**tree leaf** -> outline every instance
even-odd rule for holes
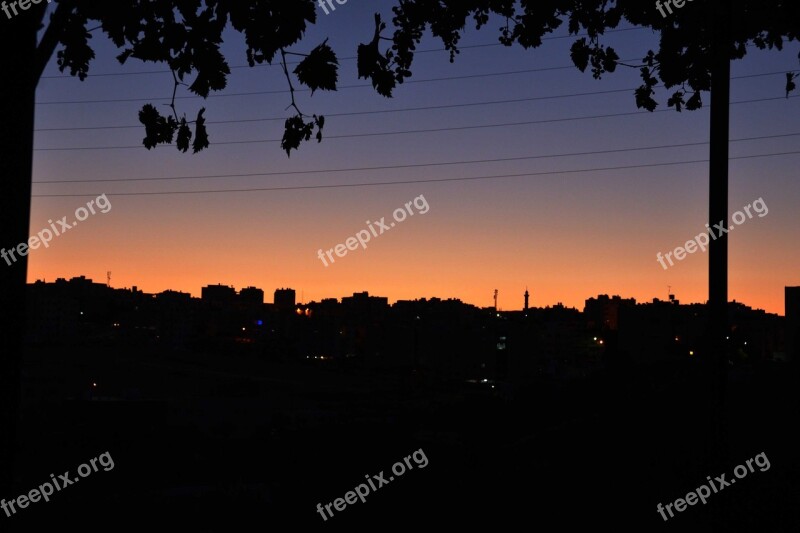
[[[308,141],[313,133],[315,122],[318,126],[318,122],[312,121],[306,123],[301,115],[298,114],[287,119],[285,123],[285,131],[281,142],[281,146],[290,158],[292,149],[297,149],[302,141]]]
[[[209,146],[209,140],[205,124],[205,120],[204,116],[205,108],[202,108],[199,112],[196,120],[195,129],[195,138],[192,147],[195,154]]]
[[[658,104],[652,97],[654,91],[646,85],[642,85],[635,91],[635,95],[637,107],[646,109],[651,112],[656,109]]]
[[[693,111],[702,108],[702,99],[700,91],[696,91],[690,99],[686,103],[686,110]]]
[[[676,111],[681,112],[683,107],[685,103],[684,98],[684,91],[678,91],[673,94],[673,96],[669,98],[667,103],[668,107],[675,107]]]
[[[160,114],[154,106],[150,104],[146,104],[139,112],[139,120],[145,127],[145,137],[142,142],[147,149],[151,149],[160,144],[167,144],[171,143],[178,125],[177,121],[171,116],[166,118]]]
[[[314,118],[318,129],[316,136],[316,138],[319,144],[322,140],[323,136],[324,121],[325,122],[324,116],[319,116],[318,118],[315,114]]]
[[[583,38],[574,42],[571,48],[571,57],[576,67],[584,73],[588,67],[590,56],[590,49],[585,38]]]
[[[189,148],[189,144],[192,137],[192,133],[190,128],[184,116],[181,121],[178,129],[176,142],[178,150],[183,152],[187,152]]]
[[[194,66],[197,70],[198,74],[191,86],[188,88],[194,93],[206,98],[212,90],[217,91],[224,89],[227,85],[227,75],[230,74],[230,68],[216,45],[213,45],[202,51],[202,53],[194,57]]]
[[[335,91],[338,78],[338,61],[334,52],[326,43],[327,40],[312,50],[309,55],[300,62],[294,71],[301,83],[311,88],[312,93],[318,89]]]
[[[615,72],[618,62],[620,58],[616,52],[611,46],[605,49],[605,54],[603,62],[603,67],[606,71],[611,73]]]

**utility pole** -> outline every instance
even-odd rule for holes
[[[707,465],[716,467],[726,463],[727,449],[724,436],[725,404],[725,391],[727,379],[728,285],[728,226],[730,97],[731,55],[731,17],[732,9],[729,0],[715,0],[713,4],[715,16],[712,22],[711,71],[709,216],[709,227],[722,223],[723,233],[709,243],[709,289],[706,367],[708,371],[705,375],[709,394],[709,428],[706,449]],[[722,509],[715,509],[712,532],[720,531]]]

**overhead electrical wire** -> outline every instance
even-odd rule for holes
[[[172,71],[166,69],[135,72],[109,73],[89,73],[88,77],[103,77],[140,75],[167,74]],[[280,65],[276,63],[271,64],[267,63],[263,63],[252,66],[246,64],[230,66],[229,69],[245,69],[263,67],[279,67]],[[504,46],[500,42],[471,45],[459,46],[459,50]],[[561,36],[549,36],[541,38],[543,41],[585,37],[589,34],[582,34]],[[609,34],[633,31],[641,31],[647,29],[642,27],[614,29],[605,31],[604,34]],[[73,79],[76,77],[62,73],[61,75],[52,75],[42,76],[41,79]],[[416,54],[439,52],[446,52],[446,48],[435,48],[433,49],[425,49],[413,51]],[[346,56],[338,58],[339,61],[350,60],[355,60],[358,56]],[[300,63],[300,61],[295,62],[288,62],[287,65],[295,65]]]
[[[597,119],[638,115],[651,115],[655,113],[674,112],[671,108],[652,111],[638,111],[587,116],[550,119],[491,124],[450,127],[380,132],[334,135],[325,136],[326,139],[359,138],[411,134],[443,132],[448,131],[462,131],[480,129],[517,126]],[[141,149],[143,145],[126,145],[124,146],[100,146],[49,148],[35,148],[34,151],[68,151],[118,150]],[[212,143],[216,145],[232,145],[270,143],[281,142],[281,139],[255,139],[253,140],[227,141],[219,141]],[[737,105],[788,99],[784,97],[772,97],[731,102],[731,105]],[[788,98],[796,98],[800,95],[788,96]],[[174,146],[170,144],[158,146]],[[711,107],[706,105],[706,109]]]
[[[549,70],[560,70],[571,67],[545,67],[547,68],[528,69],[491,73],[487,73],[422,79],[418,80],[408,80],[403,83],[405,85],[423,83],[492,77],[541,72]],[[139,102],[152,101],[172,101],[172,97],[139,97],[133,98],[98,99],[86,100],[37,101],[35,105],[68,105]],[[289,89],[278,89],[267,91],[254,91],[234,93],[211,94],[206,98],[221,98],[268,95],[273,94],[284,94],[289,93]],[[773,72],[731,77],[731,80],[765,76],[785,75],[786,71]],[[343,90],[361,88],[372,88],[371,84],[338,85],[337,90]],[[187,95],[185,96],[176,96],[174,100],[193,99],[200,99],[204,97],[197,95]],[[311,92],[311,89],[295,89],[294,93]]]
[[[81,183],[119,183],[153,181],[195,180],[210,179],[302,175],[315,174],[326,174],[344,172],[356,172],[384,170],[478,164],[545,159],[594,155],[600,155],[678,148],[701,146],[709,145],[708,141],[687,143],[591,151],[498,158],[442,162],[392,165],[330,169],[319,169],[299,171],[278,171],[254,173],[209,175],[111,179],[37,181],[32,182],[38,185],[51,184]],[[800,132],[731,139],[731,143],[743,142],[800,136]]]
[[[189,191],[168,191],[124,193],[102,193],[112,196],[155,196],[195,194],[217,194],[251,192],[267,192],[299,190],[331,189],[396,185],[430,183],[439,183],[499,179],[519,177],[530,177],[573,174],[605,171],[650,168],[703,163],[709,163],[707,159],[633,165],[541,172],[464,177],[398,180],[375,182],[366,182],[350,184],[328,184],[254,188]],[[796,155],[800,155],[800,151],[789,151],[776,153],[731,157],[730,160],[739,160]],[[44,198],[71,197],[86,197],[99,196],[99,193],[84,193],[82,194],[49,194],[33,195],[33,197]]]
[[[578,97],[602,95],[630,92],[635,88],[628,88],[624,89],[617,89],[566,94],[487,101],[470,103],[451,104],[393,109],[337,113],[325,114],[327,118],[403,112],[425,111],[443,109],[505,104]],[[62,131],[79,131],[125,129],[141,129],[143,124],[124,126],[98,126],[59,128],[36,128],[35,132]],[[224,124],[247,123],[275,121],[286,121],[286,116],[280,117],[269,117],[261,118],[212,121],[206,121],[206,124]],[[737,79],[778,75],[786,74],[782,71],[735,77],[731,79]]]

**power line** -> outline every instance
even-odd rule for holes
[[[89,74],[88,77],[105,77],[160,74],[170,73],[171,71],[167,69],[135,72]],[[262,68],[265,67],[279,67],[279,64],[262,63],[251,66],[246,64],[240,65],[230,66],[230,70],[237,69]],[[503,46],[505,46],[500,43],[487,43],[473,45],[459,46],[459,50]],[[543,37],[542,40],[554,40],[572,38],[579,38],[589,35],[584,33],[575,35]],[[628,28],[609,30],[604,34],[646,30],[646,28],[638,27],[633,28]],[[72,79],[76,77],[70,75],[63,74],[57,75],[42,76],[41,79]],[[437,48],[414,51],[414,54],[448,51],[444,48]],[[345,56],[337,59],[340,61],[357,59],[357,56]],[[287,62],[287,65],[295,65],[300,63],[300,61],[295,62]]]
[[[325,136],[326,139],[358,138],[384,136],[451,131],[461,131],[491,128],[530,125],[549,123],[559,123],[563,122],[640,115],[649,115],[655,113],[674,112],[670,109],[662,109],[651,112],[647,111],[639,111],[588,116],[538,120],[507,123],[465,126],[382,132],[335,135]],[[143,145],[130,145],[126,146],[76,147],[58,148],[35,148],[34,151],[72,151],[141,149]],[[253,144],[281,142],[281,139],[258,139],[254,140],[230,141],[218,141],[213,145],[230,145]],[[768,98],[731,102],[731,105],[735,105],[778,100],[786,100],[787,97],[773,97]],[[796,98],[800,95],[795,95],[788,98]],[[158,146],[174,146],[171,144]]]
[[[454,127],[435,128],[386,132],[378,132],[354,134],[330,135],[323,137],[327,139],[359,138],[424,133],[432,133],[450,131],[461,131],[502,127],[508,127],[584,120],[650,114],[646,111],[636,111],[632,112],[576,117],[505,123]],[[57,148],[35,148],[34,151],[77,151],[100,150],[118,150],[141,149],[144,145],[129,145],[123,146],[79,147]],[[253,140],[229,141],[214,141],[213,145],[232,145],[274,143],[281,142],[282,139],[257,139]],[[172,144],[158,145],[158,147],[175,146]],[[670,110],[657,110],[652,113],[666,112]]]
[[[688,143],[593,151],[514,157],[474,160],[410,164],[347,168],[333,169],[321,169],[301,171],[266,172],[257,173],[162,177],[115,179],[74,180],[48,181],[34,181],[33,184],[99,183],[117,183],[159,181],[211,179],[250,177],[302,175],[325,173],[353,172],[383,170],[475,164],[545,159],[566,157],[608,154],[700,146],[709,145],[708,141]],[[793,133],[731,139],[730,143],[793,137],[800,136],[799,132]]]
[[[561,66],[563,67],[549,67],[533,69],[527,69],[501,72],[453,76],[404,81],[403,85],[470,79],[523,74],[548,71],[569,69],[574,67]],[[172,97],[153,97],[151,98],[136,98],[114,99],[55,101],[49,101],[37,102],[37,105],[68,105],[114,103],[172,101]],[[223,94],[211,94],[206,98],[221,98],[268,95],[273,94],[287,94],[289,89],[277,89],[279,90],[242,92]],[[778,75],[785,75],[786,71],[769,72],[739,77],[731,77],[732,80],[737,79]],[[371,84],[338,85],[337,90],[364,88],[372,88]],[[176,96],[174,100],[195,99],[204,98],[197,95],[187,95],[185,96]],[[295,89],[295,92],[311,92],[311,89]]]
[[[522,98],[455,104],[440,105],[406,108],[352,112],[325,114],[326,118],[331,118],[349,116],[357,116],[403,112],[423,111],[492,105],[516,103],[556,99],[613,94],[634,91],[635,88],[609,90]],[[142,129],[142,124],[126,126],[104,126],[61,128],[45,128],[35,129],[36,132],[65,131],[89,131],[123,129]],[[276,121],[286,121],[286,116],[281,117],[271,117],[248,119],[213,121],[206,121],[208,125],[221,124],[250,123]],[[786,74],[782,72],[774,72],[735,77],[731,79],[750,78]],[[559,68],[571,68],[569,67],[555,67]]]
[[[326,114],[326,118],[350,116],[431,110],[502,104],[517,103],[542,100],[589,96],[627,92],[634,89],[621,89],[568,94],[501,100],[456,104],[441,105],[407,108]],[[137,125],[123,126],[89,127],[65,128],[48,128],[36,129],[37,132],[52,131],[73,131],[119,129],[142,129],[142,123]],[[275,121],[286,121],[286,116],[281,117],[274,117],[217,121],[206,121],[206,124],[222,124],[245,123]]]
[[[129,193],[104,193],[113,196],[151,196],[197,194],[212,194],[254,192],[348,188],[409,184],[454,182],[499,179],[518,177],[531,177],[551,175],[560,175],[619,170],[662,167],[690,164],[709,163],[709,159],[647,164],[596,168],[529,173],[450,178],[442,178],[359,183],[278,187],[238,189],[207,190],[199,191],[173,191]],[[794,155],[800,155],[800,151],[732,157],[731,160],[739,160]],[[100,195],[94,193],[88,194],[63,194],[33,195],[33,197],[45,198],[68,197],[91,197]]]
[[[476,74],[403,81],[404,85],[419,83],[460,80],[531,73],[576,68],[572,66],[562,66],[560,67],[549,67],[490,73]],[[171,101],[172,97],[157,97],[155,98],[139,98],[117,99],[61,101],[53,101],[37,102],[37,105],[63,105],[109,103],[119,103],[143,101],[157,101],[162,100]],[[245,92],[222,94],[210,94],[207,98],[221,98],[289,93],[289,89],[280,89],[278,90]],[[371,84],[338,85],[337,90],[361,88],[372,88]],[[175,100],[204,98],[197,95],[188,95],[186,96],[176,96]],[[310,89],[295,89],[295,92],[310,92]]]

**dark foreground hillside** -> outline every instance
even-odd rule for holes
[[[800,408],[797,367],[775,363],[731,368],[725,443],[710,452],[706,444],[708,421],[704,407],[708,389],[697,364],[607,371],[583,380],[560,382],[544,380],[526,383],[439,381],[405,371],[388,373],[329,365],[270,365],[249,356],[215,357],[88,350],[70,355],[42,350],[29,356],[25,370],[25,406],[17,494],[25,493],[67,470],[73,478],[79,465],[108,451],[115,468],[95,472],[43,501],[32,503],[9,518],[0,513],[0,530],[38,531],[67,525],[115,531],[217,531],[284,530],[289,527],[359,531],[420,527],[505,529],[517,525],[552,531],[608,526],[617,531],[727,531],[792,532],[800,529],[800,448],[795,429]],[[655,506],[670,503],[724,472],[729,480],[735,467],[763,452],[771,463],[767,471],[758,469],[664,523]],[[383,470],[387,484],[324,520],[317,511]],[[420,450],[426,459],[389,482],[392,465]]]

